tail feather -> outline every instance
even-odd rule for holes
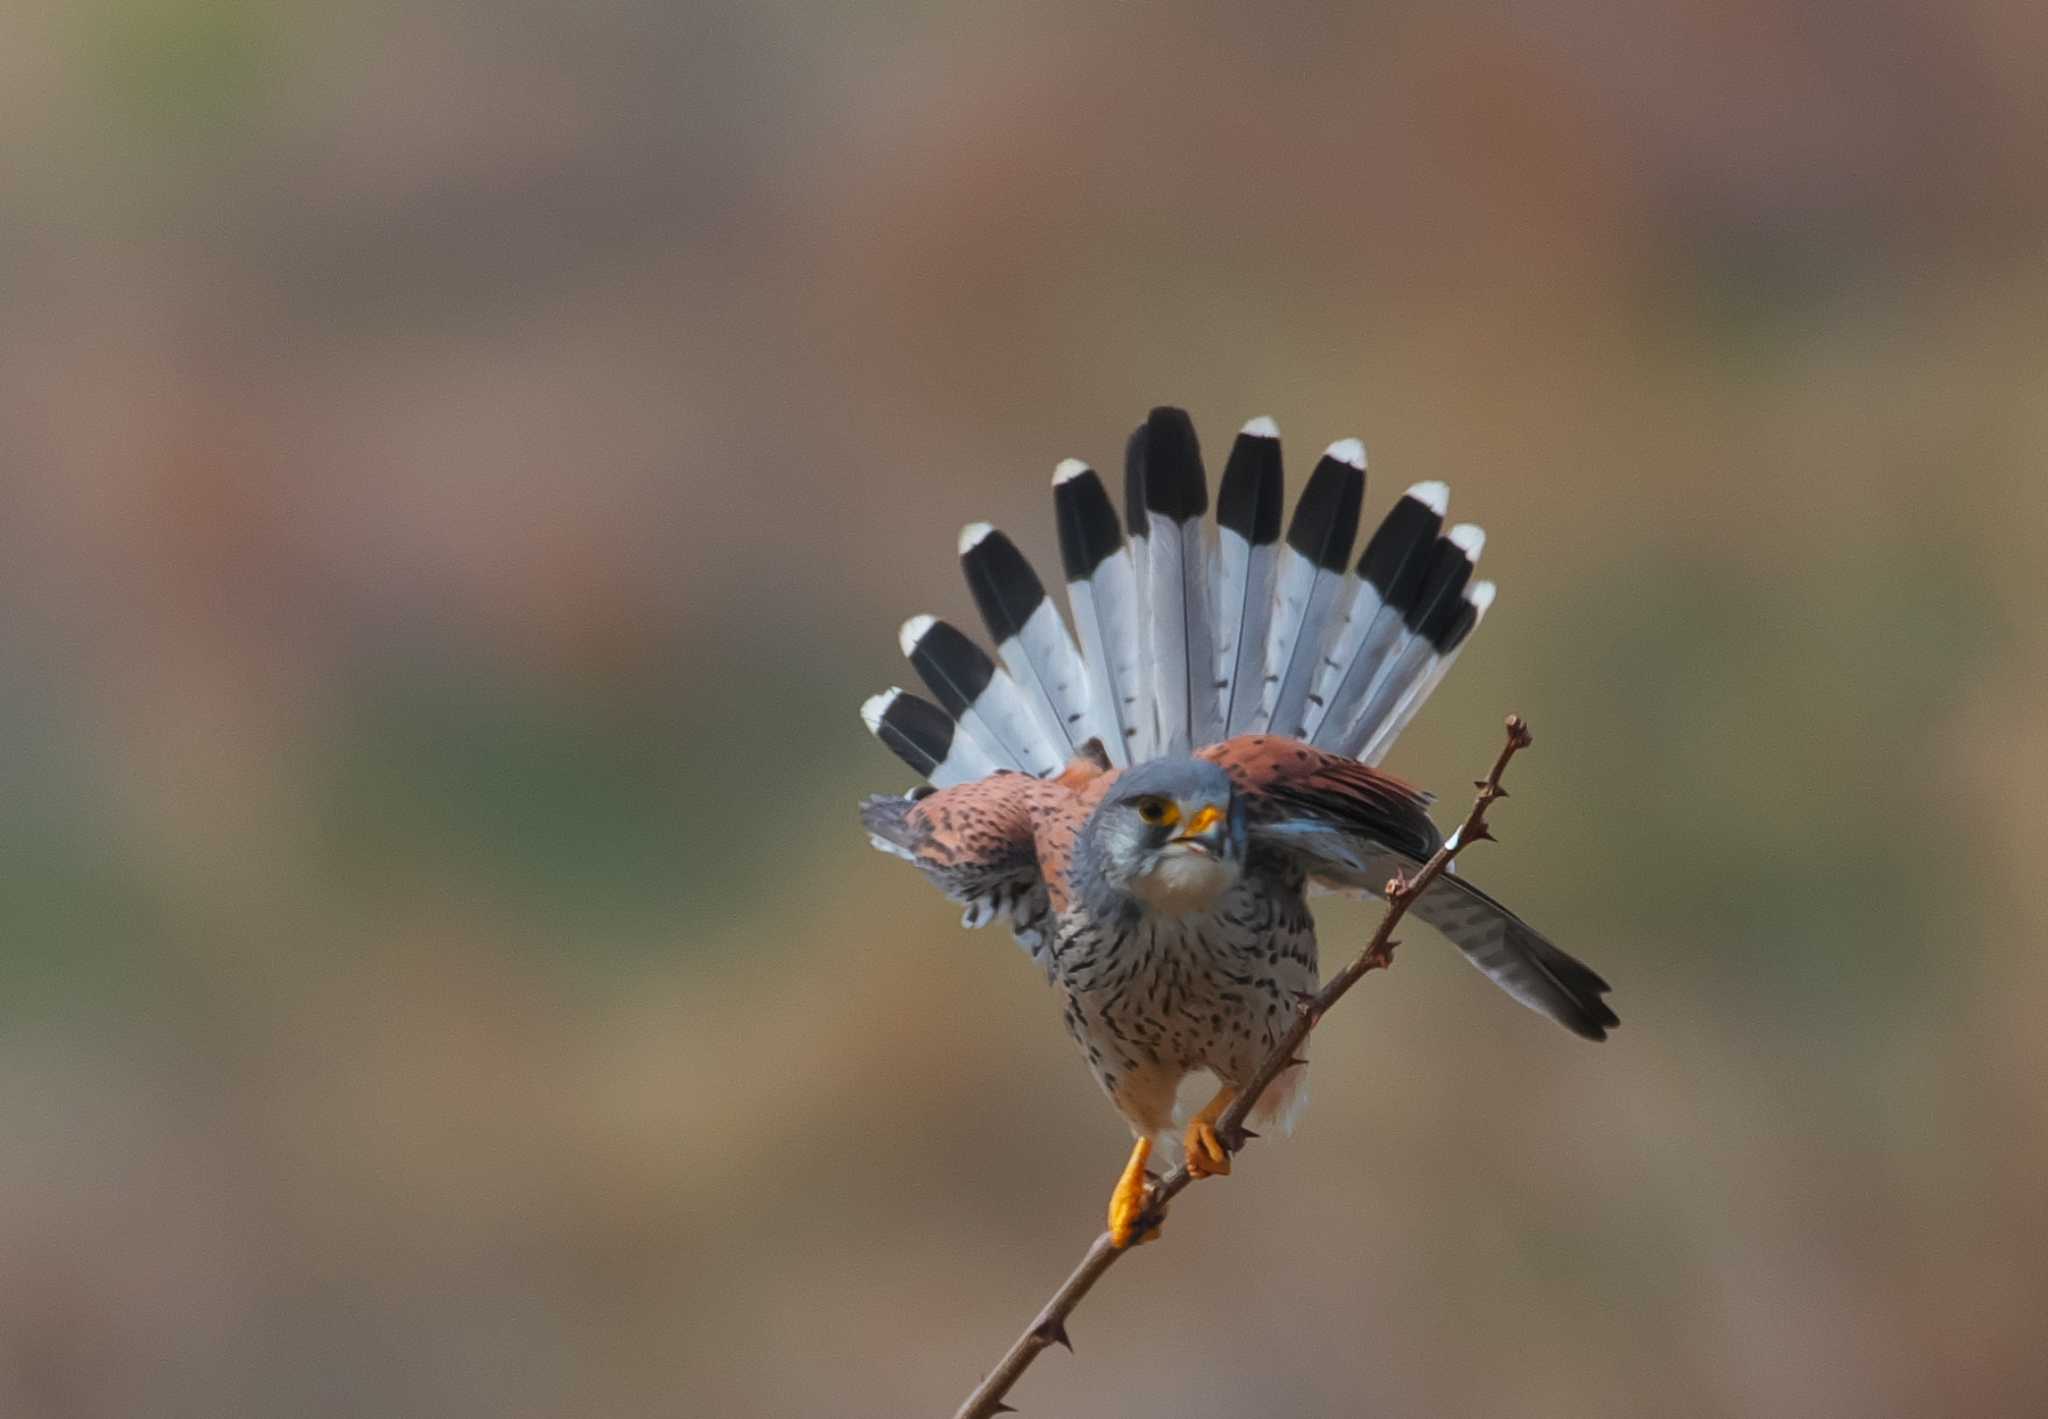
[[[1313,471],[1292,518],[1278,564],[1265,669],[1265,702],[1257,727],[1282,736],[1299,737],[1322,660],[1325,639],[1342,596],[1348,559],[1356,536],[1365,485],[1365,452],[1358,440],[1344,440],[1330,446]]]
[[[1119,766],[1140,761],[1151,753],[1149,708],[1140,716],[1141,678],[1137,644],[1138,603],[1132,560],[1115,509],[1099,476],[1083,462],[1069,459],[1059,465],[1054,474],[1055,512],[1070,604],[1097,717],[1110,732],[1103,742],[1111,762]]]
[[[1346,568],[1358,537],[1366,480],[1365,450],[1355,438],[1333,443],[1318,461],[1281,536],[1284,486],[1278,429],[1270,418],[1253,419],[1240,429],[1218,488],[1215,533],[1208,528],[1208,491],[1196,432],[1183,410],[1155,408],[1127,441],[1122,522],[1102,477],[1077,459],[1061,462],[1053,477],[1055,515],[1075,635],[1014,542],[985,523],[970,524],[959,541],[963,571],[996,650],[993,658],[951,624],[924,615],[903,626],[902,647],[937,704],[896,690],[870,700],[862,712],[876,735],[935,785],[958,782],[1002,769],[1056,776],[1094,739],[1111,766],[1125,766],[1259,731],[1307,740],[1319,748],[1376,764],[1435,689],[1494,599],[1492,584],[1472,581],[1484,534],[1468,524],[1443,530],[1449,491],[1437,481],[1412,485],[1374,531],[1352,571]]]
[[[1407,694],[1376,732],[1356,750],[1353,756],[1370,765],[1377,764],[1447,674],[1462,649],[1464,641],[1483,619],[1495,596],[1494,582],[1482,581],[1469,588],[1463,599],[1464,605],[1426,674]]]
[[[922,614],[905,622],[900,634],[901,648],[941,708],[998,764],[1040,776],[1058,772],[1067,760],[1063,745],[1053,740],[1011,676],[951,623]]]
[[[1133,569],[1135,633],[1132,639],[1137,673],[1133,681],[1137,696],[1135,711],[1140,721],[1136,737],[1146,742],[1148,758],[1164,752],[1163,733],[1153,681],[1154,610],[1150,582],[1150,517],[1145,504],[1145,482],[1142,443],[1146,426],[1140,425],[1126,441],[1124,491],[1127,544]]]
[[[1380,659],[1369,688],[1347,724],[1340,729],[1333,746],[1347,755],[1358,756],[1368,743],[1385,738],[1381,733],[1413,692],[1419,689],[1454,643],[1451,636],[1467,632],[1476,621],[1476,609],[1462,597],[1484,544],[1484,531],[1471,524],[1459,524],[1433,544],[1414,602],[1403,610],[1399,628]]]
[[[1065,626],[1034,570],[1009,538],[984,522],[965,527],[959,543],[963,572],[1000,657],[1064,758],[1092,737],[1106,737],[1091,711],[1085,667]]]
[[[1349,617],[1328,659],[1329,672],[1320,691],[1325,704],[1313,708],[1306,727],[1315,746],[1350,753],[1340,742],[1340,731],[1348,730],[1402,627],[1404,612],[1418,596],[1432,547],[1440,535],[1449,492],[1442,482],[1425,482],[1409,487],[1375,530],[1359,560]]]
[[[1223,735],[1234,736],[1249,731],[1257,720],[1261,705],[1266,648],[1273,617],[1273,588],[1284,499],[1283,471],[1278,430],[1270,418],[1257,418],[1244,425],[1233,447],[1217,495],[1217,518],[1219,533],[1217,569],[1218,657]]]
[[[943,788],[989,776],[1000,767],[971,737],[956,732],[955,721],[935,704],[895,688],[867,699],[862,708],[862,719],[872,733],[908,765],[935,786]]]
[[[1147,517],[1146,579],[1151,631],[1151,666],[1164,753],[1179,754],[1221,738],[1208,569],[1206,480],[1194,428],[1184,411],[1163,407],[1153,410],[1131,444]]]

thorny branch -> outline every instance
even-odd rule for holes
[[[1364,950],[1317,991],[1299,1001],[1294,1022],[1215,1123],[1217,1135],[1234,1154],[1253,1136],[1243,1124],[1263,1093],[1283,1071],[1299,1061],[1299,1049],[1327,1011],[1368,972],[1390,966],[1397,942],[1392,934],[1415,900],[1471,842],[1491,839],[1485,816],[1493,803],[1508,796],[1500,781],[1513,755],[1532,744],[1532,735],[1519,714],[1506,717],[1504,744],[1487,776],[1475,782],[1476,798],[1461,826],[1419,870],[1409,877],[1396,876],[1385,888],[1388,909]],[[1105,1231],[996,1365],[956,1411],[955,1419],[985,1419],[1014,1410],[1003,1399],[1041,1352],[1056,1343],[1072,1348],[1065,1322],[1100,1277],[1131,1248],[1116,1248]],[[1162,1220],[1167,1203],[1194,1180],[1184,1162],[1153,1185],[1147,1216],[1139,1224],[1140,1232]]]

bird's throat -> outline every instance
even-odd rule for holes
[[[1214,857],[1198,847],[1167,848],[1148,871],[1133,877],[1129,890],[1147,909],[1175,917],[1207,912],[1238,879],[1239,864]]]

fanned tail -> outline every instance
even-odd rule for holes
[[[866,702],[863,719],[883,742],[934,785],[959,783],[1000,770],[1055,776],[1096,740],[1110,765],[1123,767],[1259,731],[1308,741],[1318,748],[1376,764],[1435,689],[1494,599],[1493,584],[1472,580],[1484,535],[1469,523],[1443,530],[1449,491],[1439,482],[1416,483],[1395,503],[1349,572],[1366,484],[1364,447],[1354,438],[1333,443],[1317,463],[1280,538],[1285,493],[1278,430],[1271,419],[1255,418],[1240,429],[1218,488],[1214,542],[1207,525],[1208,493],[1196,432],[1184,411],[1154,408],[1127,443],[1122,524],[1102,477],[1077,459],[1061,462],[1052,480],[1061,558],[1079,644],[1016,544],[984,522],[969,525],[959,541],[963,571],[998,654],[993,658],[955,627],[927,615],[903,626],[901,646],[936,703],[893,689]]]
[[[1152,755],[1151,716],[1138,656],[1138,600],[1132,557],[1116,512],[1100,477],[1086,463],[1070,459],[1059,464],[1053,479],[1056,520],[1071,611],[1080,642],[1097,717],[1110,732],[1102,741],[1113,765],[1141,762]]]
[[[1341,601],[1351,549],[1356,537],[1365,486],[1365,450],[1357,439],[1347,439],[1331,445],[1317,464],[1295,510],[1278,563],[1265,665],[1262,710],[1249,727],[1288,737],[1300,737],[1335,612]]]
[[[1238,434],[1222,478],[1216,505],[1219,536],[1217,558],[1217,641],[1223,732],[1226,738],[1250,731],[1260,713],[1267,642],[1273,616],[1273,588],[1284,499],[1283,467],[1277,427],[1269,417],[1250,420]]]

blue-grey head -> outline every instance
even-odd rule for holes
[[[1207,911],[1242,875],[1246,851],[1245,811],[1226,772],[1211,762],[1192,758],[1169,758],[1142,764],[1120,775],[1082,829],[1077,846],[1077,879],[1085,906],[1093,913],[1107,914],[1137,907],[1176,916]]]

